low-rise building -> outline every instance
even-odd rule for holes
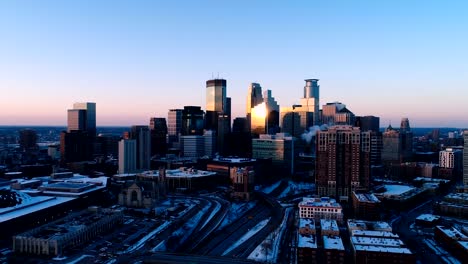
[[[380,219],[380,205],[381,203],[379,199],[373,194],[360,193],[352,192],[352,198],[354,213],[355,217],[359,219],[372,220],[376,220]]]
[[[317,238],[315,226],[315,221],[312,219],[299,219],[298,239],[297,254],[297,263],[318,263],[317,257],[318,253]]]
[[[323,236],[323,247],[324,259],[324,263],[332,263],[341,264],[345,263],[345,249],[342,240],[339,236]]]
[[[255,173],[252,167],[234,167],[230,169],[230,177],[232,189],[231,197],[247,201],[251,199],[252,194],[254,190],[254,185]]]
[[[441,244],[450,252],[460,261],[464,263],[468,258],[468,237],[459,230],[453,227],[436,226],[434,230],[434,236],[437,241]]]
[[[362,230],[377,231],[381,231],[392,232],[392,228],[387,222],[379,221],[369,221],[352,219],[348,219],[347,224],[348,229],[350,233],[354,230]]]
[[[90,240],[97,235],[108,230],[113,228],[117,224],[121,224],[123,220],[123,213],[117,210],[91,208],[68,216],[53,222],[31,230],[18,235],[13,236],[13,251],[23,254],[30,254],[41,255],[58,256],[63,255],[64,251],[75,246],[82,244]]]
[[[392,233],[390,227],[390,231],[385,231],[389,229],[389,225],[384,225],[379,222],[369,222],[357,224],[349,219],[348,226],[359,226],[359,228],[350,229],[350,239],[355,263],[415,263],[415,258],[412,253],[399,238],[397,234]],[[373,227],[376,227],[381,230],[376,230]],[[370,227],[374,230],[369,230]]]
[[[438,213],[442,215],[448,215],[461,217],[466,218],[468,217],[468,193],[452,193],[444,197],[443,201],[436,203],[435,208]]]
[[[322,219],[320,220],[321,228],[321,235],[324,236],[339,236],[339,228],[337,222],[334,220],[330,220]]]
[[[317,222],[321,219],[335,220],[339,223],[342,223],[343,219],[343,215],[342,208],[340,204],[335,201],[337,200],[327,197],[323,197],[321,198],[304,198],[299,204],[299,214],[300,218],[308,218],[315,219]]]

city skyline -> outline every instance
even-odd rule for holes
[[[167,117],[168,109],[181,109],[185,106],[205,106],[205,81],[217,77],[227,79],[227,97],[232,97],[232,118],[245,116],[246,98],[250,83],[257,82],[266,90],[271,90],[281,107],[288,107],[299,102],[302,95],[304,78],[320,78],[321,93],[320,106],[337,101],[344,103],[357,115],[373,115],[381,117],[381,126],[398,125],[402,117],[408,117],[414,127],[468,127],[468,115],[457,105],[463,105],[468,92],[465,87],[468,56],[466,49],[468,38],[461,33],[468,23],[468,19],[463,13],[467,3],[408,3],[404,2],[380,3],[367,2],[332,4],[324,2],[310,3],[287,3],[255,2],[217,3],[213,2],[193,3],[158,3],[142,1],[138,5],[121,2],[79,3],[64,3],[49,1],[38,3],[31,1],[27,5],[16,2],[0,4],[0,33],[4,41],[0,44],[0,88],[4,95],[0,99],[0,125],[66,125],[66,111],[74,102],[96,102],[97,126],[148,124],[151,117]]]

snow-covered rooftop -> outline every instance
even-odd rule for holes
[[[410,186],[404,185],[384,185],[384,186],[386,190],[382,195],[387,196],[397,196],[402,195],[411,191],[415,189],[415,188]]]
[[[373,194],[360,194],[354,193],[358,201],[362,202],[375,203],[380,203],[380,200]]]
[[[248,158],[234,157],[219,157],[212,160],[214,161],[221,162],[236,163],[249,162],[253,162],[257,160],[255,159]]]
[[[303,248],[317,248],[317,240],[316,235],[304,235],[298,234],[298,247]]]
[[[416,218],[416,220],[430,222],[436,221],[440,219],[440,216],[429,214],[422,214]]]
[[[382,231],[392,231],[392,229],[390,225],[386,222],[380,221],[367,221],[363,220],[349,219],[348,222],[348,228],[351,229],[371,230]]]
[[[337,223],[336,220],[321,219],[320,221],[322,230],[328,230],[335,231],[339,231],[339,228]]]
[[[412,254],[412,252],[407,248],[390,247],[386,246],[375,246],[359,245],[355,245],[355,250],[358,251],[366,251],[381,252],[385,252],[398,254]]]
[[[364,230],[352,230],[351,233],[352,236],[371,237],[390,238],[399,238],[399,236],[398,235],[391,232],[383,231]]]
[[[307,226],[312,229],[315,229],[315,223],[314,219],[312,219],[300,218],[299,221],[299,226],[300,228],[307,227]]]
[[[329,249],[344,250],[344,246],[341,238],[337,236],[323,236],[324,248],[325,249]]]
[[[457,229],[453,227],[450,227],[438,226],[435,228],[437,228],[444,233],[449,237],[453,239],[459,240],[468,241],[468,237]]]
[[[302,200],[299,204],[300,207],[324,207],[337,208],[341,209],[342,208],[340,204],[335,201],[337,200],[328,197],[316,198],[311,198],[305,197],[304,196],[303,201]]]
[[[402,247],[405,245],[404,244],[400,239],[392,238],[371,237],[369,237],[351,236],[351,240],[352,244],[357,245],[379,246],[392,247]]]
[[[190,168],[180,167],[182,168],[170,170],[166,170],[166,178],[195,178],[204,177],[215,176],[217,172],[199,170]],[[151,177],[159,177],[159,171],[147,171],[140,174],[141,175]]]
[[[23,200],[21,204],[11,207],[5,208],[0,209],[0,223],[6,221],[29,214],[38,211],[73,200],[76,198],[60,197],[56,197],[42,196],[32,197],[23,193],[19,192]]]

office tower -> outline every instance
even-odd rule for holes
[[[405,121],[405,125],[402,130],[399,131],[392,128],[390,124],[383,134],[382,143],[382,162],[386,164],[396,164],[404,162],[410,161],[412,157],[412,139],[413,135],[412,132],[407,130],[409,127],[409,123]]]
[[[297,143],[295,138],[283,133],[278,133],[274,135],[263,134],[256,138],[252,139],[252,158],[257,159],[271,159],[276,173],[281,174],[289,174],[293,171],[294,167],[293,166],[294,162],[293,153],[297,156],[297,148],[294,148],[293,144]]]
[[[251,131],[251,113],[254,108],[258,105],[263,103],[263,98],[261,85],[257,83],[251,83],[249,86],[248,91],[246,109],[246,116],[247,120],[248,130]]]
[[[400,128],[400,132],[410,132],[411,130],[409,122],[409,119],[407,118],[402,118]]]
[[[355,120],[355,126],[360,127],[361,131],[370,131],[379,132],[380,130],[380,119],[379,117],[371,116],[357,116]]]
[[[170,109],[168,113],[168,117],[167,121],[168,131],[167,141],[169,149],[170,148],[179,148],[178,144],[182,129],[182,114],[183,110],[181,109]]]
[[[168,129],[165,118],[151,118],[150,120],[151,142],[151,155],[164,155],[167,151],[167,137]]]
[[[94,137],[96,136],[96,103],[88,102],[85,102],[81,103],[74,103],[73,108],[75,110],[86,110],[86,132],[87,130],[89,136]]]
[[[463,163],[463,155],[462,151],[458,149],[448,148],[439,152],[439,167],[441,168],[445,168],[452,169],[455,171],[461,171]]]
[[[203,135],[204,125],[204,113],[200,106],[185,106],[182,112],[182,121],[181,134],[185,136],[186,135]]]
[[[96,138],[96,142],[99,147],[99,154],[103,155],[107,157],[108,156],[118,157],[118,145],[120,140],[120,136],[116,135],[108,134],[99,134]]]
[[[141,171],[150,169],[151,149],[151,134],[148,126],[137,125],[139,126],[132,126],[130,133],[130,139],[136,140],[136,168]]]
[[[222,154],[225,150],[225,138],[226,134],[230,133],[231,121],[231,98],[226,97],[226,90],[227,84],[226,80],[222,79],[214,79],[206,81],[206,109],[205,124],[204,128],[207,130],[212,130],[216,131],[217,145],[217,150]]]
[[[24,129],[19,131],[19,143],[21,150],[25,151],[37,149],[37,134],[35,130],[29,129]]]
[[[340,126],[331,126],[326,130],[317,132],[316,139],[316,180],[318,196],[333,196],[335,197],[344,196],[350,197],[352,191],[359,190],[366,190],[369,188],[370,168],[370,155],[371,145],[370,132],[361,133],[360,128],[346,125]]]
[[[71,110],[67,110],[67,130],[68,132],[73,131],[87,131],[86,122],[87,115],[86,110],[78,109],[69,109]]]
[[[258,135],[263,134],[274,134],[279,132],[279,106],[275,99],[271,96],[271,90],[265,90],[263,96],[263,102],[257,105],[251,109],[250,116],[250,125],[251,133]]]
[[[119,169],[118,169],[120,174],[133,173],[137,171],[137,144],[136,140],[124,139],[123,139],[119,141],[119,148],[118,146],[119,154],[118,162]]]
[[[312,126],[312,122],[313,118],[314,112],[297,112],[291,107],[281,107],[281,132],[290,134],[295,137],[300,138],[303,133],[311,126]]]
[[[204,156],[213,157],[216,152],[216,147],[217,141],[216,132],[211,130],[207,130],[201,135],[187,135],[181,136],[181,146],[183,157],[199,158]]]
[[[90,143],[88,133],[85,131],[75,131],[67,132],[63,131],[60,135],[60,145],[61,163],[64,164],[71,162],[77,162],[90,160],[92,155],[91,148],[92,145]]]
[[[463,133],[464,142],[463,159],[463,183],[466,190],[468,187],[468,130],[465,130]]]
[[[328,125],[354,125],[355,121],[355,116],[350,110],[346,108],[346,105],[339,102],[335,102],[331,103],[328,103],[322,107],[322,123]]]
[[[203,137],[204,141],[204,155],[209,157],[213,157],[215,155],[217,148],[217,135],[215,131],[207,130],[208,131],[204,131]]]
[[[242,117],[238,117],[233,120],[232,132],[235,133],[246,133],[250,131],[248,129],[247,118]]]

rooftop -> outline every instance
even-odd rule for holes
[[[213,161],[220,162],[237,163],[249,162],[253,162],[257,160],[255,159],[248,158],[234,157],[217,157],[219,158],[214,158]]]
[[[337,236],[323,236],[324,248],[325,249],[331,249],[340,250],[344,250],[344,248],[343,243],[341,238]]]
[[[372,237],[389,238],[399,238],[399,236],[398,235],[391,232],[383,231],[364,230],[352,230],[351,233],[352,236],[368,237]]]
[[[438,216],[430,214],[422,214],[416,218],[416,220],[423,221],[431,222],[436,221],[440,219],[440,216]]]
[[[307,226],[308,225],[311,229],[315,229],[315,223],[314,219],[300,218],[299,221],[299,227],[302,228]]]
[[[342,208],[340,204],[335,201],[337,200],[328,197],[316,198],[312,198],[304,197],[302,202],[301,200],[300,204],[299,202],[299,206],[321,207],[325,207]]]
[[[394,196],[402,195],[411,191],[415,189],[415,188],[410,186],[404,185],[384,185],[384,186],[386,190],[382,195],[387,196],[391,196],[396,195]]]
[[[353,192],[358,201],[363,202],[376,203],[380,203],[380,200],[373,194],[358,194]]]
[[[371,237],[361,237],[351,236],[351,241],[353,245],[361,245],[374,246],[395,247],[402,247],[405,245],[404,244],[400,239],[392,238]]]
[[[317,242],[316,235],[304,235],[298,234],[298,247],[301,248],[317,248]]]
[[[166,178],[195,178],[204,177],[215,176],[217,172],[199,170],[191,168],[182,167],[178,169],[168,170],[166,170]],[[155,177],[159,177],[159,171],[147,171],[140,174],[140,175],[144,176]]]
[[[359,245],[355,245],[354,247],[356,251],[364,251],[383,252],[399,254],[412,254],[412,252],[407,248],[392,247],[382,246],[375,246]]]
[[[336,220],[330,220],[322,219],[320,220],[321,224],[322,230],[326,230],[339,231],[339,228],[337,223]]]
[[[392,229],[390,225],[386,222],[380,221],[367,221],[363,220],[349,219],[348,222],[348,227],[351,229],[373,230],[386,231],[391,231]]]
[[[449,237],[456,240],[468,241],[468,237],[457,229],[453,227],[437,226],[436,228],[443,232],[444,233]]]

